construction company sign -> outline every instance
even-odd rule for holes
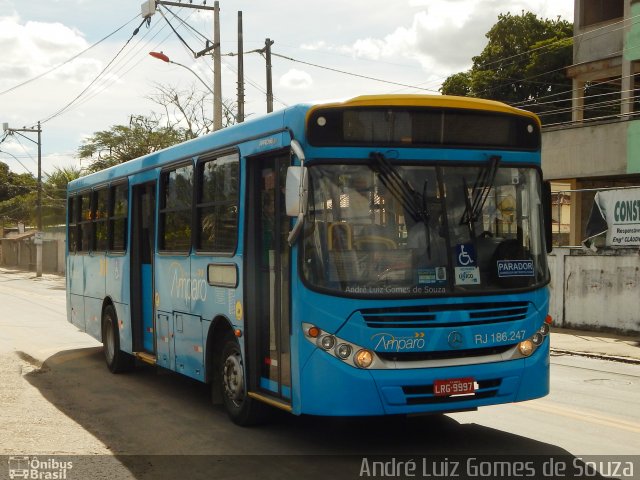
[[[588,245],[593,238],[606,232],[606,246],[640,246],[640,188],[632,188],[628,189],[617,189],[596,192],[587,227],[587,238],[583,243]]]

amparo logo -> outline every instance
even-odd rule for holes
[[[371,338],[376,344],[373,350],[379,350],[400,352],[407,350],[424,349],[426,344],[424,332],[415,332],[413,336],[397,337],[389,333],[380,333],[374,334]]]
[[[171,297],[187,300],[205,301],[207,297],[207,281],[203,278],[192,278],[188,275],[186,273],[181,265],[177,262],[173,262],[171,265],[172,274],[171,275]]]

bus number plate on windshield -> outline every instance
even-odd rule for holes
[[[458,378],[456,379],[436,380],[434,383],[434,396],[447,396],[471,394],[475,392],[474,378]]]

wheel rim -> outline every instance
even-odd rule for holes
[[[223,367],[223,387],[225,396],[237,406],[241,405],[244,398],[244,376],[243,367],[240,355],[238,352],[234,352],[226,358]]]
[[[112,364],[115,354],[115,344],[113,324],[109,317],[105,323],[104,347],[106,359],[109,364]]]

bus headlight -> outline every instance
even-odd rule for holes
[[[543,342],[544,338],[542,334],[540,332],[536,332],[531,338],[531,340],[535,346],[539,346]]]
[[[330,350],[335,344],[335,337],[331,335],[326,335],[321,338],[320,343],[321,347],[326,350]]]
[[[344,343],[340,343],[336,348],[335,352],[338,357],[342,359],[346,359],[350,356],[352,351],[352,347],[349,345]]]
[[[368,368],[372,364],[373,360],[373,353],[369,350],[365,349],[361,349],[355,354],[354,361],[356,365],[360,368]]]
[[[548,335],[550,331],[550,325],[547,323],[543,323],[539,330],[539,333],[544,336]]]
[[[314,325],[309,323],[302,323],[302,330],[306,339],[316,347],[328,354],[350,366],[356,368],[382,368],[384,364],[376,354],[375,352],[325,331]]]
[[[535,348],[533,341],[529,339],[519,342],[518,347],[519,351],[522,355],[526,357],[531,355],[533,352]]]

